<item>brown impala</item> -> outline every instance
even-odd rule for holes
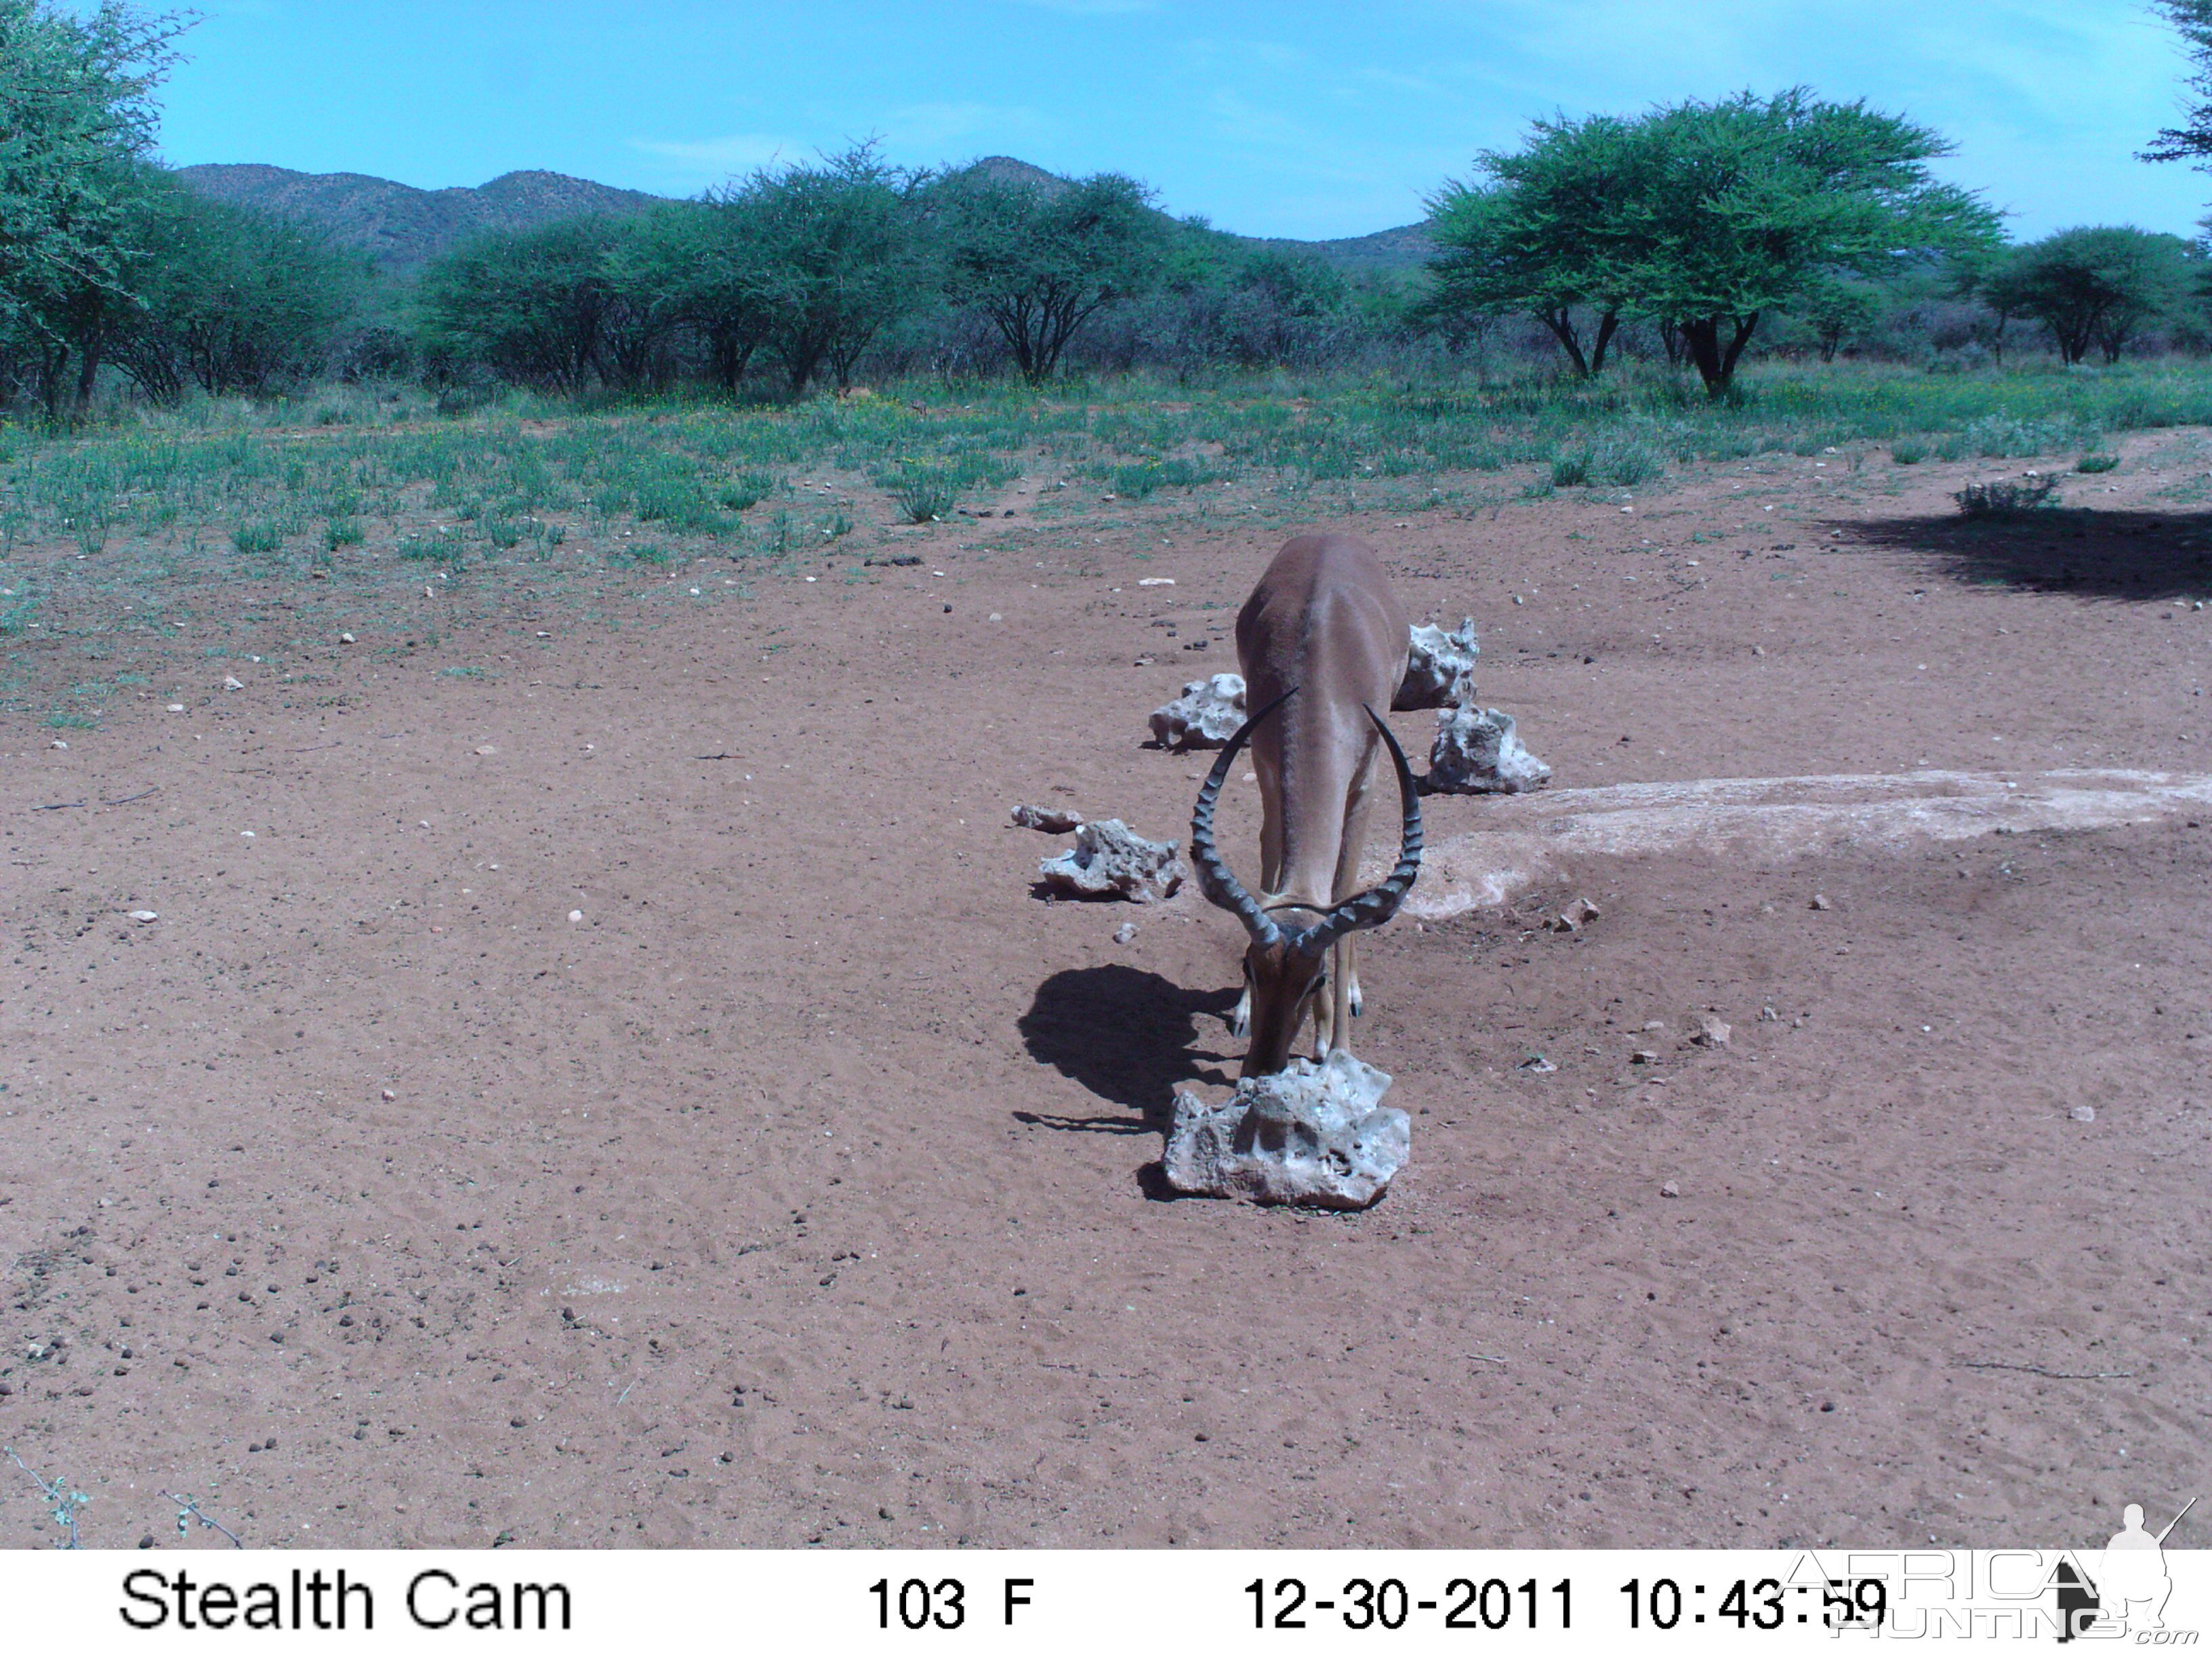
[[[1258,710],[1231,739],[1200,790],[1192,827],[1192,860],[1206,897],[1237,915],[1251,936],[1234,1029],[1250,1041],[1242,1074],[1249,1078],[1282,1071],[1307,1013],[1314,1018],[1316,1058],[1346,1046],[1349,1018],[1361,1008],[1350,935],[1389,919],[1417,876],[1423,836],[1417,791],[1404,753],[1376,711],[1389,708],[1407,668],[1409,629],[1374,549],[1354,536],[1302,536],[1286,544],[1264,573],[1237,617],[1237,638],[1248,708]],[[1212,833],[1216,799],[1237,753],[1249,740],[1262,802],[1260,896],[1247,893],[1222,860]],[[1379,887],[1353,893],[1377,754],[1387,744],[1403,803],[1401,853],[1395,869]]]

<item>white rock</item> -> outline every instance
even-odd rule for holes
[[[1223,748],[1245,720],[1245,681],[1239,673],[1224,672],[1186,684],[1180,697],[1153,712],[1148,720],[1154,739],[1169,749]]]
[[[141,924],[149,924],[159,921],[158,913],[146,909],[139,909],[128,913],[131,919]]]
[[[1076,830],[1084,821],[1082,816],[1070,809],[1024,804],[1016,805],[1011,812],[1012,822],[1016,826],[1033,829],[1045,833],[1063,834]]]
[[[1158,577],[1139,579],[1137,585],[1142,587],[1146,587],[1176,585],[1176,579]],[[1109,496],[1104,499],[1112,500],[1113,496]]]
[[[1472,676],[1480,653],[1472,618],[1466,618],[1457,630],[1448,631],[1441,625],[1414,626],[1410,631],[1407,671],[1392,699],[1394,710],[1455,708],[1469,701],[1475,693]]]
[[[584,920],[583,914],[580,909],[573,909],[568,913],[568,919],[571,924],[580,923]]]
[[[1729,1045],[1732,1034],[1730,1024],[1709,1013],[1698,1016],[1697,1029],[1690,1040],[1702,1046],[1723,1048]]]
[[[59,750],[67,750],[70,745],[64,740],[56,739],[50,744],[50,749]]]
[[[356,642],[356,636],[352,632],[342,632],[339,637],[341,643],[350,644]]]
[[[1187,1091],[1178,1091],[1163,1166],[1170,1185],[1184,1193],[1346,1210],[1364,1209],[1379,1200],[1410,1152],[1410,1120],[1403,1110],[1378,1104],[1392,1082],[1389,1075],[1340,1050],[1322,1064],[1295,1059],[1283,1073],[1241,1081],[1231,1098],[1211,1107]]]
[[[1422,781],[1425,792],[1473,794],[1522,793],[1540,787],[1550,781],[1553,769],[1527,750],[1518,739],[1513,718],[1498,710],[1469,707],[1443,709],[1437,715],[1437,732],[1431,748],[1430,775]]]
[[[2096,1113],[2094,1106],[2084,1104],[2070,1108],[2069,1115],[2070,1119],[2075,1121],[2085,1123],[2095,1121]]]
[[[171,703],[167,706],[167,712],[185,712],[185,706],[180,703]]]
[[[1133,941],[1138,932],[1136,926],[1132,922],[1125,922],[1116,929],[1113,936],[1115,942],[1121,945],[1127,945]]]
[[[1055,892],[1085,897],[1118,895],[1142,903],[1158,902],[1176,892],[1189,872],[1175,842],[1153,842],[1135,835],[1120,820],[1112,818],[1085,823],[1077,829],[1077,846],[1065,854],[1040,861],[1039,876]]]
[[[233,676],[226,676],[222,684],[222,689],[231,690],[244,689],[244,684]]]

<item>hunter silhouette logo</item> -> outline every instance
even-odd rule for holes
[[[2123,1528],[2107,1541],[2093,1577],[2077,1567],[2070,1557],[2061,1561],[2053,1576],[2062,1627],[2057,1641],[2069,1643],[2099,1622],[2109,1625],[2112,1633],[2163,1631],[2162,1613],[2172,1588],[2162,1551],[2163,1542],[2198,1501],[2193,1495],[2166,1528],[2154,1535],[2145,1530],[2142,1505],[2130,1504],[2123,1510]]]

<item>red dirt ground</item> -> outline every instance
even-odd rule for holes
[[[238,662],[208,664],[177,714],[155,695],[86,732],[1,727],[0,1442],[89,1493],[88,1543],[173,1547],[176,1491],[257,1546],[1601,1546],[2087,1542],[2207,1485],[2212,1279],[2204,1249],[2212,814],[1942,841],[1570,855],[1501,907],[1394,922],[1364,949],[1370,1011],[1354,1040],[1413,1117],[1413,1160],[1378,1207],[1348,1217],[1162,1198],[1150,1173],[1175,1085],[1226,1086],[1239,930],[1189,891],[1160,908],[1043,902],[1035,861],[1066,843],[1007,826],[1013,803],[1054,802],[1181,837],[1204,759],[1142,748],[1146,713],[1196,673],[1234,665],[1221,635],[1277,532],[1120,530],[1074,562],[1018,526],[951,528],[878,583],[767,581],[750,601],[650,612],[662,625],[472,641],[374,664],[331,643],[322,708]],[[1382,546],[1415,617],[1477,619],[1482,702],[1510,710],[1564,791],[1624,783],[1953,770],[2014,781],[2064,768],[2212,771],[2212,611],[2198,523],[2159,494],[2203,470],[2172,433],[2133,441],[2120,473],[2068,484],[2096,520],[1965,527],[1948,492],[2006,469],[1786,457],[1480,511],[1340,518]],[[0,1547],[55,1541],[31,1479],[0,1464]],[[1430,800],[1431,837],[1457,847],[1522,804]],[[1539,925],[1579,894],[1603,914],[1577,935]],[[1686,1042],[1707,1011],[1734,1028],[1723,1049]],[[438,672],[494,648],[507,659],[485,679]],[[1249,799],[1224,842],[1250,869]]]

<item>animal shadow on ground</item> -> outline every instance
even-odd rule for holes
[[[1225,1016],[1237,1000],[1235,990],[1193,992],[1160,975],[1119,963],[1057,972],[1042,981],[1017,1025],[1030,1055],[1133,1115],[1078,1117],[1019,1111],[1018,1120],[1053,1127],[1124,1133],[1163,1133],[1170,1121],[1175,1086],[1184,1082],[1234,1083],[1218,1064],[1226,1057],[1196,1048],[1199,1015]]]
[[[1866,523],[1832,520],[1824,527],[1841,532],[1841,540],[1912,554],[1932,561],[1943,574],[1962,584],[1986,583],[2116,601],[2156,601],[2185,592],[2195,598],[2212,592],[2212,514],[2045,507],[2025,511],[2013,517],[1976,521],[1956,516],[1911,518]]]

